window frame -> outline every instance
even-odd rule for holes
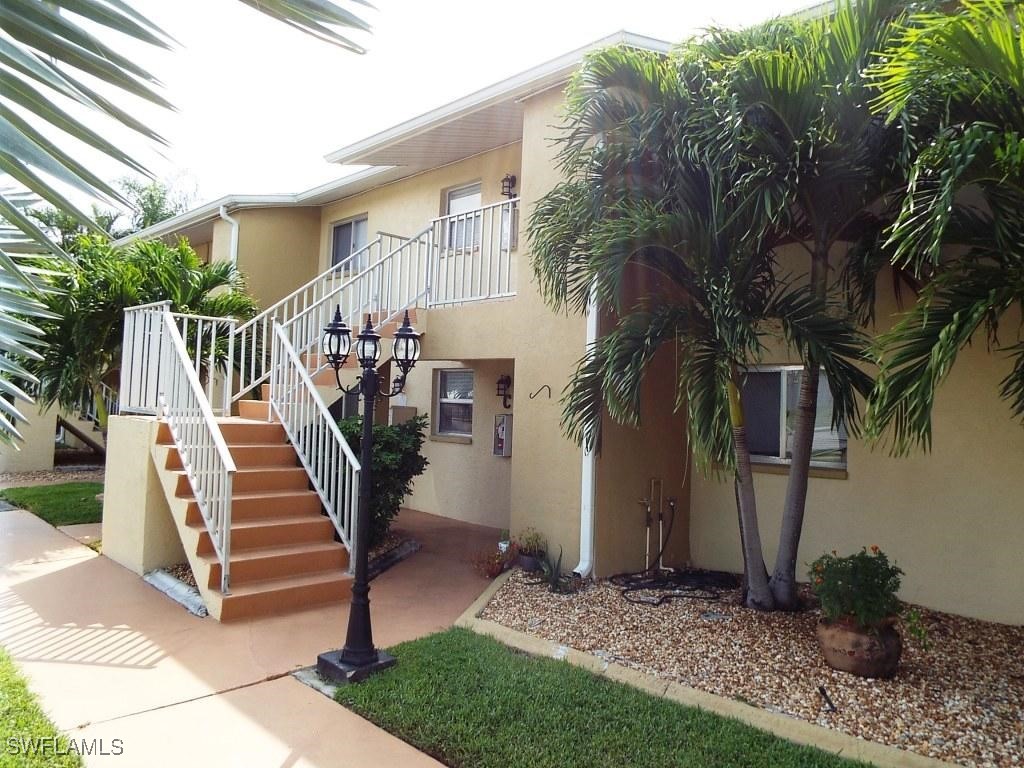
[[[460,367],[462,368],[441,368],[435,369],[434,381],[435,385],[434,408],[434,417],[432,421],[432,436],[444,439],[450,439],[468,442],[472,437],[475,420],[475,395],[476,377],[474,368]],[[470,428],[468,432],[446,431],[441,431],[441,406],[447,404],[469,406],[470,414],[469,418]],[[469,373],[472,378],[473,396],[468,399],[448,398],[443,396],[445,374],[454,372],[459,373]]]
[[[330,224],[330,239],[329,254],[330,268],[334,268],[369,242],[368,213],[362,213],[356,215],[335,221]],[[337,230],[342,227],[347,226],[351,227],[351,234],[355,233],[356,225],[361,222],[366,222],[366,243],[358,248],[353,248],[354,238],[350,236],[349,246],[350,250],[349,255],[337,262],[334,261],[335,251],[335,244],[337,237]],[[346,271],[351,271],[351,264]]]
[[[482,214],[470,217],[470,212],[474,210],[480,211],[484,207],[482,179],[446,189],[444,195],[443,216],[447,218],[454,216],[467,216],[462,222],[463,228],[460,234],[458,226],[460,222],[448,220],[445,235],[445,246],[440,255],[467,253],[477,250],[481,247],[482,237]],[[451,206],[453,197],[468,197],[475,194],[480,198],[477,207],[462,213],[452,213]],[[467,224],[473,220],[472,236],[473,243],[465,243]]]
[[[747,373],[780,373],[780,379],[779,386],[780,390],[779,405],[779,450],[777,456],[750,453],[751,464],[776,467],[792,467],[792,459],[784,457],[786,453],[787,429],[786,419],[788,407],[786,375],[790,372],[803,372],[805,366],[798,364],[772,364],[751,366],[747,369]],[[830,470],[847,472],[849,461],[848,453],[849,437],[847,433],[847,444],[846,459],[842,461],[825,461],[811,459],[810,468],[820,470]],[[820,369],[820,377],[826,377],[825,369]]]

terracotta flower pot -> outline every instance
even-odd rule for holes
[[[832,668],[868,678],[888,678],[895,675],[902,651],[902,639],[895,627],[895,619],[887,621],[877,628],[865,629],[848,620],[843,619],[832,621],[821,619],[817,625],[816,635],[826,662]]]

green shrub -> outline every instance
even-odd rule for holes
[[[427,426],[427,415],[421,415],[401,424],[391,425],[374,425],[374,441],[372,467],[371,523],[369,534],[369,544],[371,548],[386,537],[393,519],[397,514],[404,499],[412,490],[412,480],[423,473],[428,463],[421,453]],[[362,417],[354,416],[338,422],[342,433],[358,457],[361,449]]]
[[[852,617],[861,628],[877,627],[884,619],[900,614],[900,604],[896,594],[900,587],[902,570],[889,562],[887,556],[876,546],[872,546],[870,553],[866,548],[855,554],[841,557],[835,552],[824,555],[812,563],[809,574],[813,591],[820,601],[823,615],[830,620]]]

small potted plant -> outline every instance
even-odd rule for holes
[[[902,639],[896,627],[900,612],[900,603],[896,595],[901,583],[902,570],[889,562],[888,558],[876,545],[852,555],[840,556],[834,551],[819,558],[811,564],[810,576],[812,590],[820,601],[822,616],[816,628],[817,638],[827,664],[835,669],[870,678],[889,678],[896,673],[902,650]]]
[[[514,563],[517,558],[517,552],[514,546],[509,546],[505,550],[497,549],[483,549],[473,557],[473,567],[485,578],[495,578]]]
[[[541,570],[545,561],[547,544],[544,538],[533,528],[526,528],[517,541],[518,559],[518,565],[526,572],[537,572]]]

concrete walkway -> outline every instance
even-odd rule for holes
[[[314,663],[317,653],[343,644],[348,606],[313,609],[282,616],[223,624],[192,616],[136,576],[24,511],[0,511],[0,642],[17,662],[52,720],[72,738],[102,739],[108,751],[115,738],[123,743],[123,755],[87,758],[87,765],[148,766],[216,765],[221,766],[436,766],[440,764],[291,678],[290,671]],[[498,531],[409,511],[402,513],[396,525],[420,539],[424,549],[372,582],[375,641],[383,647],[449,627],[487,586],[468,562],[476,551],[497,541]]]

